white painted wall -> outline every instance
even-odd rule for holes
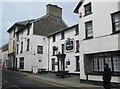
[[[23,33],[20,33],[19,38],[19,42],[17,42],[19,45],[19,54],[16,55],[18,59],[18,69],[19,67],[19,59],[20,57],[24,57],[24,70],[22,71],[31,71],[32,66],[37,66],[39,70],[39,68],[45,68],[47,71],[48,67],[47,68],[48,64],[48,40],[45,36],[33,35],[33,28],[34,30],[33,26],[34,28],[33,24],[34,26],[33,22],[30,28],[30,35],[27,36],[27,30],[24,30]],[[37,47],[38,45],[43,46],[43,54],[37,54]],[[26,51],[27,47],[27,41],[28,37],[30,40],[29,51]],[[23,42],[23,53],[20,53],[21,49],[21,42]],[[39,62],[39,60],[42,60],[42,62]]]
[[[82,18],[79,18],[79,22],[80,36],[80,60],[81,58],[80,63],[80,71],[81,69],[80,75],[80,79],[86,79],[86,76],[84,72],[84,60],[83,55],[86,54],[92,53],[103,52],[119,50],[118,45],[118,36],[119,38],[118,34],[114,35],[110,35],[112,34],[112,25],[111,14],[118,11],[118,3],[116,2],[91,2],[92,8],[92,14],[87,16],[84,16],[84,5],[85,5],[90,2],[86,0],[79,9],[79,13],[82,12],[83,16]],[[85,22],[89,21],[92,20],[93,22],[93,39],[85,40],[84,41],[85,37]],[[102,80],[101,76],[95,76],[95,75],[93,76],[89,75],[88,78],[90,80],[102,81]],[[112,82],[119,82],[118,79],[118,77],[114,77],[113,79],[112,77]]]
[[[75,28],[70,28],[72,29],[67,30],[64,32],[65,36],[65,37],[66,38],[61,40],[61,33],[57,33],[56,36],[56,40],[57,41],[53,42],[53,36],[50,36],[49,39],[49,70],[52,71],[52,63],[51,59],[54,58],[55,58],[55,62],[57,62],[57,57],[55,56],[53,56],[53,51],[52,47],[54,46],[58,47],[58,52],[62,53],[62,49],[61,44],[65,44],[65,42],[67,39],[68,38],[73,38],[75,41],[74,40],[75,44],[74,47],[75,45],[75,50],[72,52],[67,52],[69,53],[64,52],[66,55],[65,60],[65,64],[66,66],[66,60],[67,62],[69,58],[70,64],[71,65],[67,65],[67,69],[66,68],[65,66],[65,71],[66,70],[69,70],[70,73],[79,73],[81,72],[76,72],[76,60],[75,56],[79,56],[79,53],[74,53],[76,52],[76,40],[79,40],[79,35],[76,35],[75,37]],[[58,69],[58,67],[56,64],[55,66],[55,71],[59,70]]]

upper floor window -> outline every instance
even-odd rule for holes
[[[14,30],[13,37],[15,37],[15,27]]]
[[[92,21],[88,21],[90,22],[85,22],[86,35],[86,39],[89,38],[93,38],[93,28]]]
[[[112,21],[113,29],[113,33],[117,33],[120,32],[120,11],[114,14],[112,14]]]
[[[17,53],[18,55],[19,48],[19,44],[17,44]]]
[[[79,40],[77,40],[76,43],[76,52],[79,52]]]
[[[53,35],[53,42],[55,42],[55,35]]]
[[[28,27],[27,30],[27,35],[30,35],[30,27]]]
[[[62,49],[62,53],[64,53],[64,44],[61,44]]]
[[[75,29],[75,35],[79,35],[79,30],[78,25]]]
[[[17,41],[19,41],[19,34],[17,34]]]
[[[29,47],[30,41],[28,38],[27,43],[27,51],[29,51]]]
[[[87,3],[89,4],[84,5],[85,13],[85,15],[88,15],[92,13],[91,7],[91,3]]]
[[[64,39],[65,37],[64,31],[62,31],[61,34],[61,39]]]
[[[21,42],[21,52],[19,53],[23,53],[23,42]]]
[[[13,51],[15,48],[15,41],[13,41]]]
[[[58,47],[54,46],[52,47],[53,51],[53,57],[55,55],[58,50]]]
[[[43,46],[37,46],[37,53],[39,54],[43,54]]]

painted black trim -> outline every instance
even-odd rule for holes
[[[73,12],[76,13],[78,13],[78,11],[84,1],[85,0],[81,0],[76,7]]]
[[[78,27],[78,24],[77,24],[75,25],[74,25],[65,29],[62,30],[54,33],[47,36],[48,37],[61,33],[63,30],[64,32],[73,28]]]

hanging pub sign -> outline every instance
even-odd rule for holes
[[[65,51],[68,52],[73,52],[74,50],[74,39],[72,39],[68,38],[65,42]]]

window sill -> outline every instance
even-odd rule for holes
[[[77,53],[79,53],[79,51],[74,52]]]
[[[76,34],[73,36],[78,36],[80,34]]]
[[[120,33],[120,30],[114,32],[110,35],[112,35]]]
[[[75,72],[80,72],[80,70],[76,70]]]
[[[88,37],[82,40],[86,40],[93,39],[93,35],[92,37]]]
[[[62,40],[66,38],[61,38],[61,40]]]
[[[104,72],[92,72],[90,73],[84,73],[87,75],[101,75],[102,77],[103,73]],[[120,76],[120,72],[115,72],[111,74],[113,75],[111,76]]]
[[[88,15],[94,14],[92,12],[88,14],[86,14],[82,17],[90,16]]]

